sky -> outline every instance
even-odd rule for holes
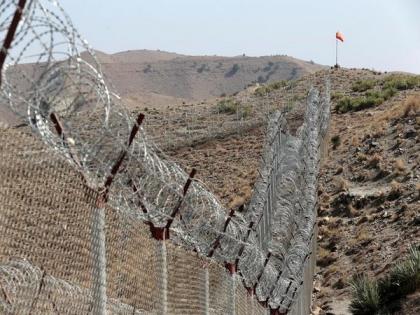
[[[82,35],[94,49],[109,53],[139,49],[161,50],[191,55],[209,55],[232,56],[245,54],[249,56],[274,55],[288,55],[301,59],[327,65],[335,65],[335,32],[340,31],[345,37],[345,42],[339,44],[338,56],[340,65],[346,67],[366,68],[384,71],[405,71],[420,74],[420,0],[229,0],[61,0],[60,2]]]

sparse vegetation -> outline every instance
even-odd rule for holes
[[[282,80],[282,81],[273,82],[273,83],[259,87],[255,90],[254,95],[259,96],[263,96],[268,94],[273,91],[281,88],[287,86],[287,82],[286,80]]]
[[[420,86],[420,76],[404,75],[391,75],[386,78],[385,78],[383,82],[383,86],[385,89],[388,88],[393,88],[399,90],[403,90],[412,89]]]
[[[401,196],[402,192],[402,185],[398,182],[394,180],[391,183],[391,190],[388,196],[389,201],[390,200],[394,200],[397,199]]]
[[[345,95],[341,92],[335,92],[331,93],[331,100],[339,100],[343,98],[344,96]]]
[[[368,164],[369,166],[375,168],[379,168],[380,163],[382,160],[382,159],[381,155],[377,154],[375,154],[369,159]]]
[[[228,78],[233,76],[239,71],[240,67],[236,62],[232,67],[224,76]]]
[[[337,149],[340,144],[341,144],[341,140],[339,135],[336,135],[332,137],[331,140],[333,147],[334,150]]]
[[[395,165],[394,165],[396,173],[401,173],[405,172],[407,167],[406,167],[405,163],[402,159],[398,159],[395,161]]]
[[[340,177],[336,180],[336,184],[337,190],[338,192],[347,191],[349,188],[349,183],[345,178],[341,177]]]
[[[217,110],[219,113],[223,113],[232,115],[233,114],[237,114],[239,119],[248,117],[251,113],[252,109],[250,105],[244,105],[237,101],[231,98],[227,98],[218,102],[217,106]]]
[[[351,301],[350,308],[351,312],[356,315],[363,315],[380,314],[379,312],[381,305],[381,303],[378,285],[376,281],[372,281],[364,275],[357,275],[349,282],[353,292],[353,300]]]
[[[208,65],[206,64],[202,64],[197,70],[198,73],[201,73],[205,71],[210,71],[210,69]]]
[[[377,81],[372,79],[368,79],[364,80],[357,80],[352,86],[352,91],[355,92],[364,92],[370,89],[374,88],[374,85],[375,87]]]
[[[416,114],[420,112],[420,95],[418,94],[409,97],[404,104],[403,116],[406,117],[407,117],[412,113]]]
[[[381,104],[395,95],[396,89],[391,87],[387,87],[380,91],[367,91],[364,96],[358,97],[344,97],[340,99],[337,104],[336,108],[339,113],[343,113],[351,111],[356,111],[365,109],[377,106]]]
[[[383,278],[378,280],[372,280],[364,275],[356,275],[350,282],[353,298],[350,305],[351,312],[356,315],[379,314],[386,314],[390,312],[394,303],[400,299],[420,288],[420,245],[412,245],[409,250],[409,254],[406,259],[397,263],[390,272],[390,273]]]

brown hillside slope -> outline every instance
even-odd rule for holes
[[[352,70],[338,69],[318,72],[289,83],[285,88],[272,90],[262,95],[255,95],[255,87],[238,94],[234,100],[251,105],[251,116],[258,116],[258,108],[265,106],[270,108],[293,107],[289,119],[299,125],[305,96],[311,85],[322,87],[326,77],[330,77],[333,100],[333,110],[329,139],[325,139],[330,149],[321,171],[319,222],[319,245],[318,270],[315,283],[316,295],[315,309],[322,314],[349,314],[347,307],[350,299],[350,289],[348,283],[352,275],[363,272],[370,276],[382,277],[405,252],[410,244],[420,242],[419,216],[420,202],[419,180],[420,172],[419,140],[418,131],[420,127],[420,87],[412,87],[393,91],[382,104],[358,111],[340,113],[334,108],[346,95],[352,99],[363,99],[374,92],[382,93],[391,74],[383,74],[365,70]],[[249,201],[263,143],[264,127],[262,122],[237,133],[228,133],[224,136],[201,138],[196,142],[192,140],[166,151],[187,169],[198,167],[198,178],[205,181],[227,207],[234,208]],[[172,108],[170,114],[164,109],[149,112],[149,119],[155,120],[151,133],[155,130],[174,132],[199,120],[202,129],[216,121],[210,116],[218,104],[210,103]],[[352,91],[364,89],[359,81],[373,80],[374,84],[365,91]],[[234,115],[218,115],[218,121],[234,120]],[[167,117],[167,122],[159,124],[158,117]],[[187,110],[189,116],[177,114]],[[208,109],[207,115],[203,115],[203,107]],[[407,305],[416,304],[410,299]],[[161,145],[166,141],[160,137]]]
[[[180,104],[218,97],[222,95],[230,95],[238,92],[256,82],[266,83],[275,81],[296,79],[323,68],[323,66],[285,56],[246,57],[188,56],[161,51],[139,50],[135,50],[108,54],[99,51],[95,52],[97,60],[101,63],[103,72],[108,82],[122,97],[130,108],[141,106],[162,108],[169,105]],[[14,117],[4,105],[0,103],[0,113],[6,113],[0,116],[0,122],[14,123]],[[31,74],[37,72],[33,65],[19,65]],[[89,62],[91,58],[82,52],[83,57]]]
[[[222,95],[229,95],[242,90],[249,85],[256,82],[264,83],[287,79],[296,79],[305,74],[321,69],[322,66],[285,56],[247,57],[185,56],[161,52],[139,51],[132,51],[108,55],[114,62],[103,62],[103,69],[110,82],[115,85],[117,91],[123,96],[136,103],[152,105],[178,103],[185,101],[208,99]],[[102,52],[101,59],[106,59]]]

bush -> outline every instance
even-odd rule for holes
[[[331,140],[333,147],[334,151],[341,143],[341,140],[339,135],[336,135],[332,137]]]
[[[352,289],[352,300],[349,307],[352,314],[359,315],[380,314],[381,304],[380,295],[377,281],[372,281],[364,275],[357,275],[350,280],[350,285]]]
[[[352,90],[355,92],[364,92],[368,90],[373,88],[376,85],[377,81],[372,79],[369,79],[365,80],[359,80],[355,82],[352,86]]]
[[[354,98],[348,97],[344,97],[340,98],[337,104],[336,108],[338,112],[343,113],[351,111],[356,111],[365,109],[377,106],[381,104],[395,95],[397,91],[396,89],[391,87],[387,87],[381,91],[367,91],[364,96]]]
[[[382,97],[386,100],[390,99],[391,97],[395,96],[396,92],[397,94],[397,89],[392,87],[387,87],[382,90]]]
[[[383,83],[383,87],[386,88],[393,88],[397,90],[403,90],[412,89],[416,87],[420,87],[420,76],[404,75],[392,75],[384,79]]]
[[[251,106],[249,105],[242,105],[240,102],[230,98],[220,100],[217,105],[217,110],[219,113],[223,113],[231,115],[236,114],[238,114],[238,118],[243,118],[247,117],[251,114],[252,110]]]
[[[263,96],[268,94],[274,90],[280,89],[281,88],[287,86],[287,82],[286,80],[282,80],[282,81],[273,82],[273,83],[259,87],[255,90],[254,95],[259,96]]]
[[[414,113],[415,115],[420,112],[420,95],[412,95],[405,101],[402,116],[405,117],[406,117],[410,115],[410,113]]]
[[[350,282],[352,290],[352,300],[350,305],[350,309],[353,314],[387,314],[394,303],[405,296],[414,292],[420,288],[420,247],[412,245],[409,250],[409,254],[406,260],[397,263],[387,276],[379,280],[371,280],[363,275],[356,275]]]
[[[384,302],[389,303],[416,291],[417,288],[420,288],[420,247],[411,246],[409,250],[409,255],[407,259],[396,264],[388,276],[380,280],[379,283],[380,292],[383,297]]]
[[[331,100],[334,100],[332,101],[336,100],[338,101],[344,97],[344,94],[340,92],[333,92],[331,95]]]
[[[225,75],[226,78],[232,77],[233,76],[239,71],[240,67],[239,65],[235,63],[232,67]]]
[[[338,112],[343,113],[351,111],[356,111],[380,105],[384,100],[383,98],[376,95],[368,95],[370,96],[359,97],[355,98],[345,97],[340,100],[337,105],[336,108]]]

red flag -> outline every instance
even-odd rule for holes
[[[336,32],[336,39],[341,40],[339,41],[344,42],[344,37],[340,32]]]

